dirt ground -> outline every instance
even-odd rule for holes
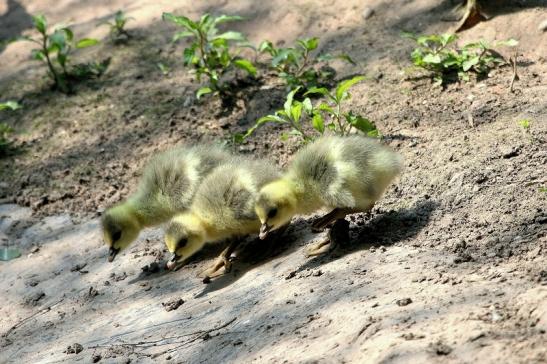
[[[395,363],[420,362],[547,363],[547,192],[547,33],[538,28],[547,18],[544,1],[498,1],[486,11],[493,17],[460,34],[462,42],[483,38],[489,40],[518,39],[518,78],[513,94],[508,90],[513,71],[507,66],[493,71],[483,80],[449,84],[444,90],[432,86],[431,80],[407,72],[412,44],[399,36],[402,29],[420,33],[443,32],[456,26],[455,1],[430,0],[360,1],[180,1],[175,7],[171,1],[0,1],[0,39],[30,33],[30,14],[44,13],[52,23],[72,23],[77,37],[91,36],[106,40],[100,45],[75,54],[77,60],[113,58],[105,77],[79,85],[74,96],[50,91],[43,66],[29,60],[30,43],[12,43],[0,49],[0,100],[19,100],[23,109],[1,116],[16,129],[14,153],[0,159],[0,244],[19,246],[23,257],[0,264],[0,363],[104,362],[249,363]],[[289,44],[299,37],[319,36],[321,52],[348,52],[358,65],[334,64],[339,77],[365,73],[369,78],[354,88],[351,107],[375,121],[386,142],[405,157],[405,172],[369,216],[357,215],[350,217],[351,241],[325,257],[305,258],[304,247],[323,235],[310,233],[309,218],[297,218],[282,239],[269,247],[251,239],[241,251],[232,272],[205,286],[196,276],[222,248],[212,246],[174,274],[163,269],[167,257],[160,228],[145,231],[133,247],[108,264],[97,220],[102,210],[133,192],[142,165],[154,152],[185,142],[230,140],[232,133],[245,131],[259,117],[278,109],[286,96],[283,87],[269,76],[241,86],[234,105],[222,105],[216,98],[194,99],[197,86],[181,63],[182,46],[169,43],[175,27],[160,20],[164,10],[195,18],[205,12],[243,15],[248,19],[234,26],[256,43],[263,39]],[[266,126],[235,151],[273,158],[282,168],[299,145],[294,141],[282,142],[278,137],[281,126]],[[96,25],[120,8],[136,19],[127,25],[134,36],[127,44],[115,45],[107,41],[107,28]],[[166,77],[158,70],[158,61],[172,68]],[[523,119],[532,120],[528,131],[518,124]],[[371,17],[362,17],[366,7],[374,11]]]

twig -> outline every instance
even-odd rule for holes
[[[514,82],[519,79],[517,72],[517,51],[515,48],[515,51],[514,56],[510,58],[510,61],[513,69],[513,73],[510,85],[510,92],[513,93],[514,91]]]
[[[2,337],[6,337],[10,334],[16,329],[33,318],[41,314],[49,312],[52,308],[62,302],[65,299],[61,299],[53,304],[40,310],[29,316],[21,320],[17,323],[14,325],[3,334],[2,333]]]
[[[174,348],[169,349],[153,355],[156,357],[196,341],[201,338],[205,338],[210,335],[210,333],[220,330],[228,326],[234,322],[237,318],[234,318],[229,321],[217,327],[206,330],[201,330],[187,334],[179,335],[148,341],[142,341],[135,343],[104,344],[101,344],[88,347],[90,349],[94,349],[108,347],[106,348],[118,347],[145,348],[169,345],[174,344],[182,344]],[[176,341],[170,341],[185,338],[192,336],[196,336],[188,340]]]

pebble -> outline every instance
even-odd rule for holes
[[[365,7],[361,14],[364,20],[366,20],[370,18],[375,13],[373,9],[369,7]]]
[[[539,30],[544,32],[547,31],[547,20],[546,18],[543,22],[542,21],[538,27],[538,31]]]
[[[411,298],[404,298],[396,301],[396,304],[399,306],[404,306],[408,305],[413,302]]]

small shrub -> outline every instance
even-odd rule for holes
[[[257,50],[261,53],[266,53],[271,56],[270,65],[285,82],[289,90],[299,87],[303,90],[313,87],[325,85],[331,82],[335,75],[334,70],[328,66],[318,67],[319,63],[338,58],[354,64],[353,60],[349,56],[345,54],[334,56],[327,54],[320,56],[314,56],[313,53],[317,48],[319,44],[319,39],[315,37],[314,38],[302,39],[297,40],[295,46],[287,48],[277,48],[269,41],[262,41]]]
[[[491,48],[489,44],[483,41],[466,44],[462,48],[458,48],[454,45],[458,37],[453,34],[431,35],[419,36],[409,33],[403,33],[403,36],[414,40],[418,46],[411,54],[411,60],[416,67],[432,72],[435,83],[441,85],[445,82],[450,75],[455,74],[460,80],[469,81],[469,72],[474,72],[478,74],[485,74],[491,69],[501,64],[506,63],[502,56]],[[510,39],[506,41],[495,42],[495,46],[515,46],[519,43],[515,39]]]
[[[24,39],[38,44],[39,48],[32,50],[32,57],[46,64],[48,68],[48,74],[54,82],[54,87],[62,92],[67,93],[71,92],[71,82],[85,78],[102,76],[110,60],[108,60],[98,63],[94,62],[90,63],[71,66],[70,61],[70,57],[74,48],[86,48],[97,44],[98,40],[89,38],[85,38],[75,41],[72,30],[68,27],[56,27],[51,34],[47,32],[47,23],[46,18],[42,15],[32,16],[35,29],[41,34],[39,39],[24,37]]]
[[[14,130],[7,124],[3,122],[0,122],[0,155],[2,155],[8,150],[11,145],[12,141],[9,140],[9,136]],[[12,101],[8,101],[4,103],[0,103],[0,110],[16,110],[20,108],[20,105],[16,102]]]
[[[257,128],[267,123],[290,124],[292,131],[282,134],[282,139],[286,139],[292,135],[299,137],[305,142],[314,138],[305,131],[304,123],[305,119],[309,119],[314,130],[321,135],[328,131],[334,134],[343,136],[351,133],[354,128],[372,137],[379,137],[380,135],[374,124],[368,119],[360,115],[356,115],[351,110],[346,112],[342,111],[343,102],[351,97],[349,90],[353,85],[363,80],[363,75],[339,83],[334,92],[330,92],[325,88],[313,88],[304,93],[304,96],[315,94],[325,97],[315,107],[307,96],[303,101],[299,101],[294,98],[299,89],[298,87],[289,93],[282,110],[278,110],[274,114],[265,116],[257,120],[254,126],[242,135],[236,134],[234,138],[236,142],[241,142],[255,132]]]
[[[219,33],[217,26],[224,23],[242,20],[242,17],[222,15],[215,17],[208,14],[203,15],[199,21],[195,22],[184,16],[176,16],[170,13],[163,13],[163,19],[170,21],[184,28],[184,30],[174,35],[173,42],[187,37],[191,38],[191,45],[183,50],[184,66],[192,67],[196,75],[197,80],[201,82],[201,77],[205,75],[208,79],[208,85],[200,87],[196,94],[197,99],[206,94],[226,94],[228,88],[221,80],[223,75],[235,68],[242,70],[255,77],[257,71],[252,62],[239,56],[238,52],[242,47],[247,46],[247,41],[244,35],[238,32],[230,31]],[[235,43],[235,47],[231,47],[231,42]]]
[[[119,42],[126,39],[130,38],[131,36],[130,34],[125,28],[126,23],[130,20],[134,20],[133,16],[128,18],[122,10],[118,10],[115,15],[112,21],[105,21],[100,23],[99,25],[108,25],[110,28],[110,35],[111,39],[115,42]]]

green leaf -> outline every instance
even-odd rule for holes
[[[257,124],[262,124],[266,122],[287,123],[286,122],[288,121],[276,115],[266,115],[268,116],[261,117],[261,118],[257,120]]]
[[[324,121],[320,113],[314,113],[312,120],[312,124],[313,128],[323,134],[325,129],[324,125]]]
[[[329,92],[325,87],[318,88],[320,87],[311,87],[308,91],[304,93],[304,97],[305,96],[312,94],[320,94],[324,96],[326,96],[330,93]]]
[[[356,63],[349,55],[345,54],[340,54],[335,57],[342,60],[343,60],[353,65],[356,65]]]
[[[198,29],[198,25],[185,16],[176,16],[171,13],[163,13],[162,15],[162,19],[165,20],[171,21],[180,26],[182,26],[189,30],[196,30]]]
[[[160,70],[161,71],[163,75],[168,75],[170,71],[170,68],[162,63],[160,62],[158,62],[157,65]]]
[[[76,48],[84,48],[88,47],[93,46],[99,43],[100,42],[96,39],[90,38],[86,38],[79,40],[76,44]]]
[[[269,41],[266,40],[261,42],[258,47],[258,52],[262,53],[267,51],[269,53],[273,56],[274,54],[275,53],[273,44]]]
[[[333,114],[335,113],[333,108],[330,106],[324,103],[322,103],[318,105],[317,108],[318,109],[322,111],[325,111],[331,114]]]
[[[426,54],[423,58],[423,62],[436,64],[440,64],[441,63],[441,59],[440,55],[436,54],[428,53],[430,54]]]
[[[224,23],[228,22],[239,21],[244,20],[244,18],[240,16],[234,16],[224,15],[220,15],[214,19],[214,23],[215,25]]]
[[[302,103],[304,110],[309,114],[311,114],[313,110],[313,107],[310,99],[306,97]]]
[[[57,47],[56,51],[61,51],[66,45],[66,33],[63,31],[56,30],[49,38],[50,42],[53,47]]]
[[[291,117],[296,124],[300,124],[300,119],[302,111],[302,105],[299,101],[298,103],[295,103],[291,108]]]
[[[44,15],[38,15],[36,16],[32,16],[32,21],[33,19],[34,26],[40,33],[44,34],[46,33],[47,23],[46,19]]]
[[[67,27],[62,27],[64,28],[60,28],[59,30],[65,33],[68,43],[69,42],[73,41],[74,35],[71,29]]]
[[[480,60],[479,56],[476,56],[463,62],[462,66],[462,70],[465,72],[469,71],[472,67],[480,62]]]
[[[34,49],[31,51],[31,55],[32,59],[41,61],[46,62],[47,60],[43,51],[38,49]]]
[[[445,46],[453,42],[457,39],[457,36],[455,34],[451,34],[445,33],[447,34],[442,34],[440,38],[441,38],[441,43],[444,47]]]
[[[314,38],[310,38],[301,40],[297,40],[297,43],[301,45],[302,47],[308,51],[310,51],[314,50],[318,47],[318,43],[319,39],[316,37],[312,37]]]
[[[507,39],[509,40],[505,40],[497,42],[496,45],[501,46],[506,46],[513,47],[518,45],[519,43],[517,40],[513,39]]]
[[[202,87],[197,91],[196,95],[196,99],[197,97],[198,101],[201,97],[202,96],[206,94],[212,93],[214,91],[209,87]]]
[[[233,40],[240,41],[245,41],[246,39],[244,35],[242,33],[233,31],[230,31],[223,33],[212,38],[212,40],[217,39]]]
[[[376,127],[370,120],[359,115],[354,115],[350,113],[344,115],[349,124],[357,129],[366,134],[370,136],[377,136],[378,132]]]
[[[291,110],[293,103],[294,96],[298,91],[300,88],[301,87],[297,87],[288,94],[286,100],[284,104],[284,110],[287,116],[290,115],[291,115]]]
[[[406,31],[402,31],[400,34],[401,37],[404,38],[416,40],[417,36],[413,33]]]
[[[347,90],[355,84],[361,81],[366,77],[362,76],[356,76],[351,79],[347,80],[344,81],[339,84],[336,89],[336,98],[337,102],[339,102],[344,98],[347,93]]]
[[[8,102],[0,103],[0,110],[10,109],[11,110],[16,110],[22,107],[15,101],[6,101]]]
[[[233,62],[235,66],[241,69],[246,71],[253,76],[256,76],[257,70],[255,66],[248,60],[244,59],[238,59]]]
[[[172,42],[175,42],[179,40],[180,39],[187,37],[195,36],[195,33],[190,31],[183,31],[175,34],[172,39]]]
[[[183,57],[184,63],[185,65],[189,65],[193,63],[193,60],[195,56],[195,46],[194,46],[190,48],[185,48],[183,52]]]

